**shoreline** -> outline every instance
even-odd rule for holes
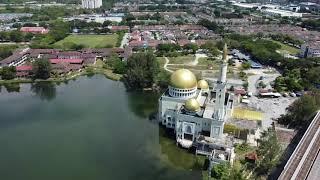
[[[72,74],[66,77],[60,78],[39,79],[35,79],[35,80],[27,78],[16,79],[8,80],[0,80],[0,86],[2,85],[26,83],[48,82],[63,82],[76,79],[81,76],[92,75],[100,74],[105,76],[107,78],[114,81],[121,81],[122,75],[113,73],[111,70],[95,69],[94,68],[92,72],[88,72],[85,68],[84,71],[80,72],[79,72],[76,74]]]

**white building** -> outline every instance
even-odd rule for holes
[[[261,11],[269,15],[274,16],[289,17],[295,17],[299,18],[303,16],[303,13],[299,13],[285,10],[275,9],[266,9]]]
[[[82,8],[87,9],[94,9],[102,7],[102,0],[82,0]]]
[[[315,57],[320,57],[320,46],[318,42],[314,43],[304,44],[301,46],[300,52],[300,56],[304,58]]]
[[[219,79],[214,87],[209,87],[208,82],[204,80],[197,81],[195,75],[190,71],[186,69],[181,69],[174,72],[170,78],[170,84],[166,92],[159,98],[159,120],[161,124],[170,129],[174,130],[176,136],[176,140],[178,144],[185,148],[189,148],[193,146],[197,148],[196,153],[208,156],[211,162],[218,163],[221,161],[228,161],[232,163],[235,155],[232,140],[227,136],[223,132],[225,121],[232,113],[233,107],[233,94],[227,93],[227,84],[226,80],[227,70],[227,49],[226,45],[224,49],[223,62],[221,66]]]

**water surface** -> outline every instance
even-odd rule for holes
[[[2,86],[0,94],[0,180],[68,180],[72,179],[83,180],[89,180],[114,179],[118,180],[135,179],[139,180],[168,179],[199,179],[199,172],[190,171],[172,167],[162,158],[167,156],[161,151],[159,125],[149,120],[149,115],[157,110],[157,95],[148,93],[128,93],[122,83],[109,80],[100,75],[91,77],[80,77],[79,79],[58,85],[48,84],[23,84],[18,88],[9,89],[10,93]]]

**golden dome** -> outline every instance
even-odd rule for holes
[[[175,88],[183,89],[187,89],[194,88],[197,86],[197,81],[195,76],[190,70],[184,69],[179,69],[172,74],[170,78],[170,85]]]
[[[185,102],[185,108],[189,111],[195,112],[200,110],[200,105],[198,101],[196,99],[192,98],[188,100]]]
[[[209,86],[207,81],[205,80],[202,80],[198,81],[198,88],[201,89],[209,89]]]

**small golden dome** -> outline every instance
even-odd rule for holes
[[[209,89],[209,86],[207,81],[205,80],[202,80],[198,81],[198,88],[201,89]]]
[[[200,109],[200,105],[198,101],[196,99],[192,98],[190,99],[185,102],[185,106],[186,110],[193,112],[199,111]]]
[[[197,85],[197,81],[195,76],[190,70],[184,69],[179,69],[172,74],[170,78],[170,86],[175,87],[173,88],[186,89],[195,88]]]

